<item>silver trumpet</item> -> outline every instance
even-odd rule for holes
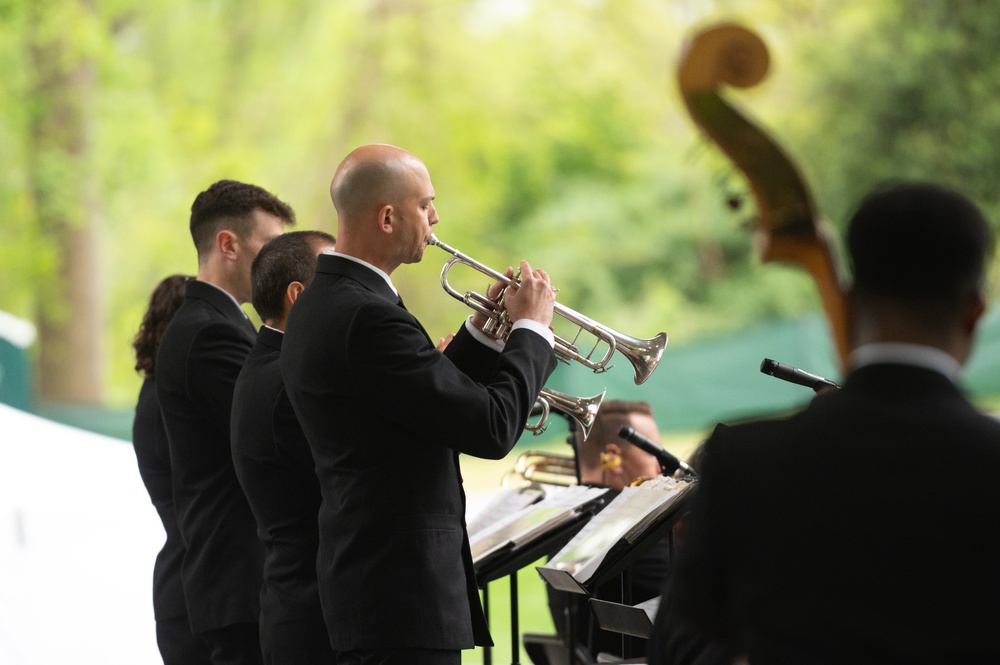
[[[611,368],[610,361],[616,351],[625,356],[634,367],[634,381],[637,386],[646,381],[658,364],[669,339],[664,331],[649,339],[639,339],[625,335],[599,323],[572,309],[555,302],[554,313],[575,325],[578,329],[571,341],[555,335],[555,352],[562,359],[579,362],[596,373],[602,373]],[[462,263],[492,278],[508,285],[515,285],[519,282],[474,260],[431,235],[427,243],[436,246],[453,256],[442,268],[441,284],[449,294],[487,317],[484,333],[496,339],[505,340],[510,333],[512,325],[503,302],[506,288],[495,301],[487,296],[473,291],[460,293],[449,284],[448,275],[454,264]],[[575,344],[583,332],[588,332],[596,338],[593,347],[584,354]],[[594,357],[603,342],[608,348],[601,357]]]
[[[541,407],[542,411],[536,423],[529,423],[524,427],[536,436],[542,434],[548,426],[548,418],[552,409],[563,413],[572,419],[582,431],[583,439],[587,438],[593,426],[598,412],[605,395],[606,390],[590,398],[582,398],[543,387],[536,401]]]

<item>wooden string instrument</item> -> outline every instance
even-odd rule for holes
[[[769,64],[768,52],[760,36],[743,27],[733,24],[723,24],[699,32],[686,45],[678,69],[679,88],[690,115],[705,134],[724,151],[748,180],[757,206],[755,230],[759,240],[762,262],[785,262],[803,267],[815,281],[830,325],[842,370],[846,365],[849,349],[844,289],[838,275],[831,242],[817,214],[812,195],[795,165],[782,150],[761,128],[734,109],[719,92],[724,84],[740,88],[752,87],[763,79]]]

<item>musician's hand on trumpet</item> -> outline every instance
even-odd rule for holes
[[[551,325],[553,316],[553,310],[555,303],[555,292],[551,285],[548,274],[542,269],[532,269],[528,262],[521,260],[520,265],[521,271],[519,284],[510,286],[505,296],[505,302],[507,313],[511,321],[515,322],[521,319],[529,319],[537,322],[547,327]]]
[[[497,280],[487,291],[487,296],[490,300],[495,301],[499,299],[504,290],[507,286],[507,282],[502,280]],[[471,318],[471,324],[478,330],[482,332],[487,323],[488,317],[483,311],[475,310]],[[503,274],[508,281],[514,279],[514,271],[512,267],[508,267]]]

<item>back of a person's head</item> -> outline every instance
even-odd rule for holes
[[[335,245],[335,237],[325,232],[314,230],[306,230],[282,234],[265,243],[252,263],[251,270],[252,304],[263,321],[271,321],[281,318],[283,311],[285,294],[289,284],[296,281],[306,286],[311,282],[315,274],[317,258],[317,248],[321,245]]]
[[[171,275],[160,282],[154,289],[150,297],[148,306],[132,345],[136,356],[135,370],[148,379],[154,376],[156,354],[164,332],[171,319],[183,303],[185,295],[185,284],[190,278],[184,275]]]
[[[847,244],[854,271],[854,292],[859,298],[915,305],[922,303],[957,303],[976,293],[982,286],[984,272],[992,246],[991,229],[975,203],[958,192],[929,183],[898,183],[879,188],[864,199],[850,221],[847,234]]]
[[[190,231],[199,257],[207,256],[211,252],[217,233],[224,229],[232,230],[239,238],[246,238],[253,234],[255,224],[254,211],[259,210],[274,215],[289,225],[293,225],[295,221],[294,211],[290,206],[266,190],[258,186],[231,180],[220,180],[198,195],[192,205],[190,220]]]

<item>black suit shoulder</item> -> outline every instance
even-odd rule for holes
[[[1000,640],[989,626],[1000,620],[1000,574],[989,557],[991,535],[982,525],[998,522],[1000,501],[1000,423],[977,412],[945,376],[917,367],[878,365],[855,371],[839,391],[818,395],[805,410],[790,418],[719,429],[709,440],[683,546],[658,624],[674,623],[683,631],[687,620],[748,650],[752,662],[805,662],[850,661],[859,662],[982,662],[985,654],[1000,654]],[[787,635],[802,636],[794,645]]]

